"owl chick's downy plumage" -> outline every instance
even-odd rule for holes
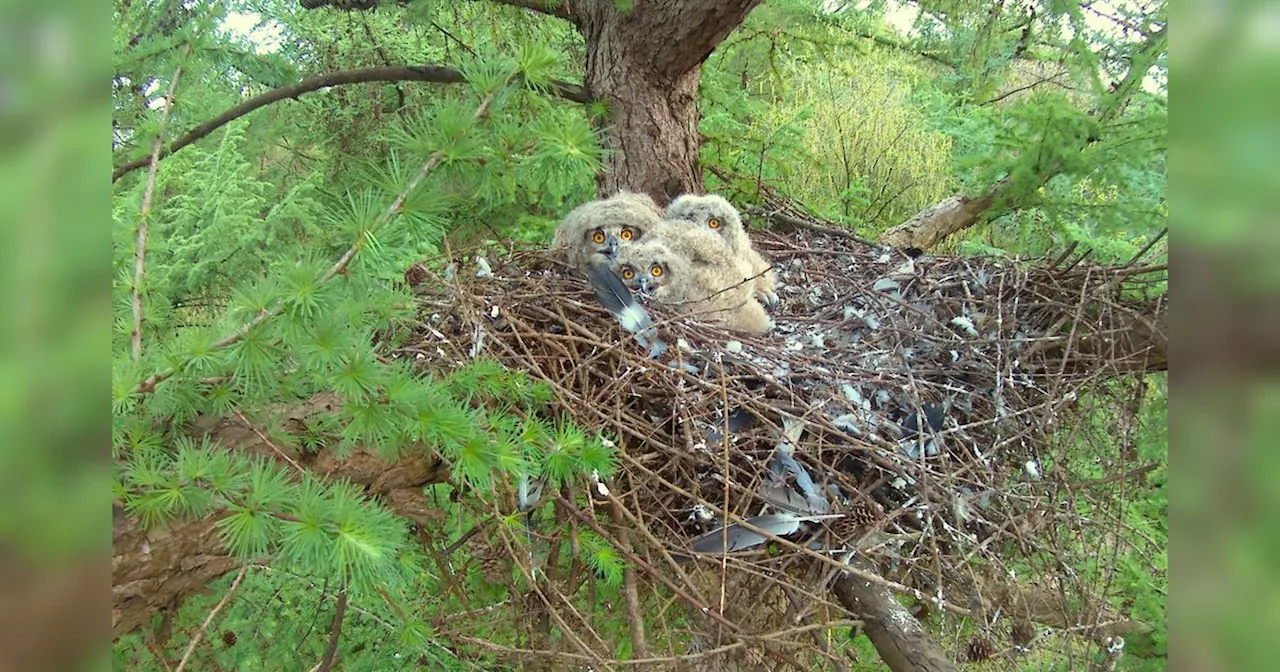
[[[614,196],[581,204],[569,212],[556,228],[551,248],[564,250],[566,262],[584,271],[594,255],[600,254],[610,261],[620,248],[639,241],[649,235],[661,223],[661,210],[648,195],[622,191]]]
[[[702,196],[686,194],[678,197],[667,206],[664,215],[665,220],[685,220],[697,223],[721,236],[730,250],[740,261],[749,274],[745,277],[754,277],[754,292],[757,298],[772,306],[777,304],[776,279],[769,262],[753,248],[737,209],[721,196],[713,194]]]
[[[656,300],[673,305],[682,311],[735,330],[758,335],[766,334],[772,327],[772,321],[753,293],[752,283],[744,283],[738,262],[725,247],[704,248],[702,261],[696,261],[684,252],[678,252],[669,247],[660,230],[658,234],[643,242],[620,248],[612,266],[630,290],[649,294]],[[678,249],[688,241],[679,236],[673,236],[672,242]]]

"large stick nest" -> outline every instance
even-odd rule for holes
[[[804,420],[806,428],[796,456],[822,485],[837,485],[845,518],[730,559],[729,571],[756,592],[749,610],[702,622],[704,632],[731,620],[745,637],[781,627],[777,615],[786,610],[796,624],[846,619],[824,590],[847,556],[830,550],[851,548],[899,592],[910,590],[921,604],[969,615],[980,598],[1000,604],[991,576],[1008,577],[1009,555],[1057,557],[1071,535],[1062,532],[1088,525],[1066,501],[1082,492],[1058,440],[1069,433],[1073,445],[1096,445],[1107,468],[1124,467],[1107,428],[1081,430],[1086,395],[1116,409],[1129,408],[1134,385],[1117,384],[1124,373],[1164,368],[1163,301],[1153,289],[1163,278],[1150,267],[1107,268],[1058,260],[1038,263],[908,256],[866,245],[843,234],[811,228],[756,235],[757,248],[774,260],[782,302],[773,312],[778,328],[764,338],[745,337],[651,306],[670,353],[652,361],[595,300],[584,279],[541,250],[487,251],[492,277],[477,277],[474,258],[458,258],[448,279],[438,266],[415,266],[407,276],[419,294],[424,326],[398,354],[416,357],[428,369],[448,369],[484,355],[548,383],[556,393],[553,411],[618,440],[624,458],[612,494],[645,530],[630,541],[635,557],[643,558],[647,586],[661,585],[694,602],[721,612],[719,577],[699,579],[694,565],[671,562],[691,539],[728,520],[760,514],[764,503],[753,493],[780,436],[782,413]],[[902,420],[932,403],[945,408],[942,430],[903,438]],[[770,639],[759,648],[774,652],[822,641],[810,631]],[[1063,577],[1041,587],[1066,598],[1091,592]],[[732,422],[751,416],[753,426],[722,437],[726,410],[741,409]],[[695,636],[684,643],[708,648],[716,643]],[[1005,612],[980,616],[992,625],[1015,606]]]

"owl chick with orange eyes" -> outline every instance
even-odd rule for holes
[[[655,300],[671,305],[684,313],[746,333],[762,335],[772,329],[772,321],[753,293],[753,283],[744,282],[739,261],[731,255],[724,243],[714,236],[690,242],[687,237],[700,238],[700,230],[690,225],[658,230],[653,238],[619,249],[612,265],[613,270],[631,291],[650,296]],[[694,235],[686,237],[681,231],[692,231]]]
[[[772,264],[754,249],[736,208],[721,196],[713,194],[702,196],[686,194],[678,197],[667,206],[664,215],[665,220],[685,220],[693,222],[721,236],[729,249],[747,271],[747,277],[753,277],[754,291],[756,297],[770,306],[775,306],[779,300],[776,290],[776,278],[771,269]]]
[[[614,196],[582,204],[570,211],[556,228],[551,247],[564,251],[566,261],[571,265],[583,270],[599,255],[606,263],[614,259],[620,249],[642,240],[661,224],[661,210],[649,196],[623,190]]]

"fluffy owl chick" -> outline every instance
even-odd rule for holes
[[[713,194],[702,196],[686,194],[674,199],[665,210],[664,220],[685,220],[695,222],[718,234],[724,239],[732,253],[741,260],[751,276],[755,277],[755,295],[770,306],[777,305],[776,279],[769,262],[754,249],[742,223],[741,217],[736,208],[721,196]]]
[[[721,264],[693,261],[688,257],[672,250],[664,240],[655,238],[619,249],[613,264],[614,270],[630,289],[651,295],[655,300],[675,305],[679,310],[738,331],[759,335],[767,333],[772,327],[772,321],[752,292],[752,284],[743,282],[739,265],[732,256],[725,255]]]
[[[598,254],[610,261],[614,258],[619,248],[640,241],[661,223],[661,210],[651,198],[643,194],[622,191],[614,196],[581,204],[569,212],[556,228],[551,248],[563,250],[567,263],[584,270],[593,257]]]

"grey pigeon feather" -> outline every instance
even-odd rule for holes
[[[691,546],[694,552],[704,553],[734,552],[753,548],[767,541],[768,537],[737,523],[715,529],[693,540]],[[798,516],[786,512],[773,514],[768,514],[745,519],[746,523],[763,530],[775,536],[783,537],[796,533],[803,522],[814,521],[839,517],[843,514],[819,516]]]
[[[620,324],[642,347],[647,349],[650,358],[656,358],[667,350],[667,345],[658,338],[657,332],[647,311],[639,304],[620,278],[603,263],[595,262],[588,266],[587,275],[596,298],[609,312],[613,314]]]

